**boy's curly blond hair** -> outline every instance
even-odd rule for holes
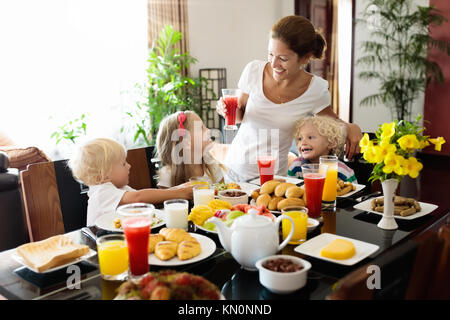
[[[114,164],[126,156],[126,148],[119,143],[113,140],[105,138],[98,138],[87,142],[79,147],[75,155],[70,160],[68,164],[75,179],[89,186],[96,185],[104,183]]]
[[[346,139],[346,128],[344,124],[340,122],[333,118],[326,116],[319,116],[315,115],[313,116],[308,116],[298,121],[295,128],[295,139],[298,140],[299,134],[300,129],[305,123],[310,122],[314,125],[322,136],[326,137],[331,146],[331,150],[330,153],[341,158],[344,152],[344,146]]]

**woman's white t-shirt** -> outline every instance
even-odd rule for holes
[[[267,62],[255,60],[247,64],[242,73],[238,86],[241,91],[249,95],[245,110],[244,116],[239,129],[227,153],[225,164],[227,168],[225,175],[225,181],[246,181],[259,176],[257,161],[258,152],[271,151],[277,152],[278,156],[275,170],[275,174],[282,175],[287,175],[288,165],[288,155],[294,136],[295,125],[298,120],[310,114],[316,114],[331,104],[331,99],[326,80],[314,75],[308,88],[301,96],[291,101],[281,104],[272,103],[263,93],[263,75],[265,66]]]
[[[130,191],[137,191],[127,185],[119,189],[110,182],[98,185],[89,186],[88,197],[87,220],[87,226],[91,226],[94,225],[96,219],[100,216],[105,214],[114,213],[120,202],[125,192]]]

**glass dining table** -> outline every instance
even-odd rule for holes
[[[281,295],[273,293],[260,284],[258,272],[244,270],[221,245],[217,234],[198,229],[193,231],[211,238],[216,244],[216,251],[206,259],[193,263],[168,268],[179,271],[183,271],[202,276],[217,285],[226,300],[277,300],[281,299],[308,300],[322,300],[327,298],[337,281],[355,269],[367,263],[396,246],[429,228],[437,221],[448,215],[448,207],[439,207],[431,213],[413,220],[398,220],[398,230],[383,230],[376,226],[382,216],[353,208],[359,202],[354,199],[372,191],[364,189],[352,198],[338,198],[336,210],[323,212],[321,221],[318,227],[308,233],[307,241],[323,233],[333,234],[377,245],[379,249],[361,261],[351,266],[338,264],[296,252],[296,245],[288,245],[281,250],[281,254],[294,255],[309,261],[312,265],[306,285],[301,289],[291,294]],[[74,273],[75,268],[68,267],[52,272],[38,274],[21,265],[14,257],[16,249],[0,252],[0,295],[7,299],[44,300],[73,300],[77,299],[100,300],[112,300],[117,294],[117,289],[122,282],[102,280],[99,272],[97,255],[77,264],[78,274]],[[77,242],[88,245],[91,249],[96,250],[95,242],[79,229],[69,233]],[[105,232],[91,226],[90,229],[94,234],[100,235]],[[167,268],[150,265],[150,271],[158,271]],[[151,232],[159,232],[157,228]]]

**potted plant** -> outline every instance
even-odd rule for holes
[[[133,118],[135,127],[134,143],[141,137],[147,145],[154,144],[158,128],[161,121],[165,116],[180,110],[194,110],[201,118],[201,89],[205,90],[207,82],[206,78],[195,78],[187,76],[189,66],[198,61],[187,53],[180,54],[176,46],[178,42],[182,39],[182,33],[175,30],[168,24],[160,33],[158,38],[149,53],[147,73],[147,82],[142,86],[137,85],[142,91],[145,100],[137,103],[135,109],[127,113],[129,117]]]
[[[427,53],[430,48],[436,48],[450,55],[450,43],[434,39],[429,33],[429,25],[441,25],[446,19],[432,6],[425,7],[421,6],[412,7],[411,0],[369,0],[362,19],[357,21],[370,25],[372,39],[362,42],[362,48],[365,55],[358,59],[356,64],[366,66],[366,70],[359,73],[359,78],[365,80],[377,80],[380,86],[378,93],[367,96],[360,102],[360,106],[374,105],[379,102],[390,108],[393,119],[403,119],[411,121],[412,104],[418,97],[420,92],[424,92],[430,81],[443,82],[443,75],[438,63],[431,61],[427,58]]]

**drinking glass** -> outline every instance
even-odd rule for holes
[[[258,166],[260,177],[260,184],[261,186],[266,182],[273,179],[275,171],[277,156],[276,152],[263,152],[258,154],[257,159]]]
[[[308,208],[301,206],[293,206],[282,209],[282,214],[286,215],[292,218],[294,222],[294,233],[291,239],[288,243],[297,245],[302,243],[306,241],[307,235],[307,230]],[[283,240],[287,238],[289,234],[292,227],[291,222],[287,219],[282,219],[282,228]]]
[[[333,210],[336,206],[337,188],[338,166],[338,160],[337,156],[329,155],[325,156],[320,156],[319,161],[321,168],[327,167],[326,171],[326,176],[324,185],[323,189],[322,202],[322,209],[327,210]]]
[[[116,209],[116,212],[120,219],[123,220],[126,218],[131,217],[147,217],[152,219],[154,217],[155,209],[154,205],[146,203],[131,203],[133,204],[128,204],[120,206]]]
[[[210,201],[214,200],[215,194],[215,189],[200,184],[193,187],[193,194],[194,206],[197,205],[207,205]]]
[[[97,243],[98,258],[101,277],[106,280],[125,280],[128,272],[128,250],[124,234],[109,234],[98,238],[96,243]]]
[[[236,121],[236,112],[238,105],[238,98],[240,94],[240,90],[238,89],[222,89],[222,98],[226,108],[225,119],[225,124],[224,129],[227,130],[237,130]]]
[[[210,179],[204,176],[196,176],[189,178],[189,183],[192,185],[202,184],[207,186],[208,188],[210,185]]]
[[[181,228],[187,230],[188,226],[188,208],[189,204],[187,200],[183,199],[174,199],[172,200],[168,200],[164,201],[164,205],[165,223],[168,228]]]
[[[122,226],[126,239],[128,247],[129,267],[129,278],[133,280],[138,280],[149,271],[148,256],[148,248],[149,236],[153,219],[154,210],[154,206],[150,204],[140,203],[136,203],[122,206],[117,209],[122,221]]]
[[[302,168],[306,197],[306,205],[308,209],[308,213],[309,217],[314,218],[319,218],[321,214],[321,209],[323,189],[324,184],[327,170],[327,166],[325,165],[320,166],[320,164],[303,164]]]

